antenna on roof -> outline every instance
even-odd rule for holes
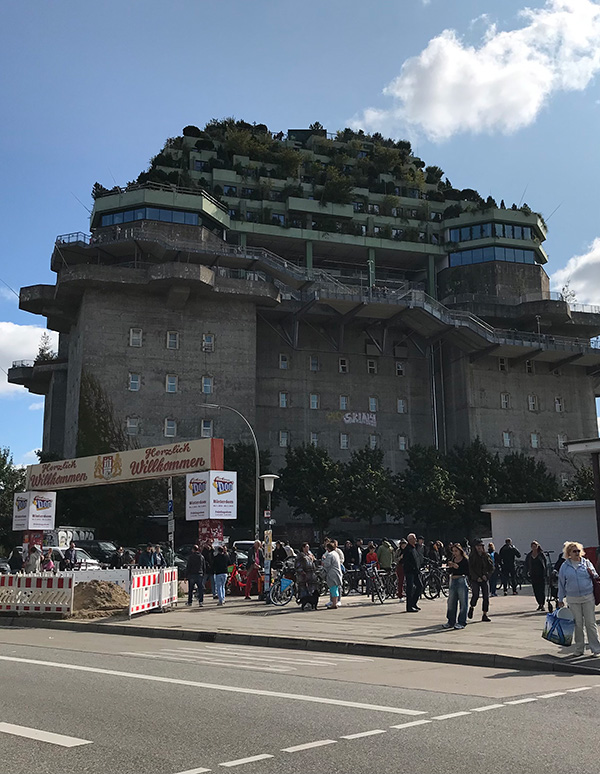
[[[92,214],[92,212],[76,195],[71,191],[72,196],[83,206],[90,215]]]
[[[117,181],[116,180],[110,168],[107,164],[107,168],[111,177],[112,177],[114,184],[118,187]]]
[[[13,294],[19,298],[19,294],[6,282],[2,279],[0,277],[0,282],[6,286]]]
[[[546,219],[546,222],[550,219],[555,212],[561,207],[563,202],[561,202],[552,212]]]
[[[518,206],[520,207],[526,193],[529,184],[527,183],[520,199],[519,202]]]

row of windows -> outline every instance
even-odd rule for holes
[[[524,264],[535,264],[535,255],[534,251],[494,246],[486,247],[452,253],[449,255],[450,267],[475,264],[494,261],[513,262]]]
[[[164,222],[198,226],[201,222],[198,213],[189,211],[164,209],[164,208],[143,207],[102,215],[100,224],[102,227],[121,224],[139,220],[154,220]]]
[[[308,366],[310,371],[317,372],[321,370],[321,363],[318,355],[309,355]],[[345,374],[350,372],[350,363],[348,358],[338,358],[338,372]],[[289,355],[281,353],[279,356],[279,369],[284,370],[289,370],[291,363]],[[374,375],[378,373],[378,361],[375,359],[367,359],[366,364],[367,373]],[[395,361],[395,372],[396,376],[403,376],[406,374],[404,361]]]
[[[485,223],[465,227],[449,229],[449,240],[452,242],[460,242],[492,237],[492,236],[501,238],[531,240],[532,238],[532,231],[530,227],[509,224],[495,223]]]
[[[310,409],[321,409],[321,396],[317,393],[310,393],[308,403]],[[279,392],[279,408],[288,408],[291,406],[290,395],[288,392]],[[397,413],[404,414],[408,413],[408,404],[406,398],[398,398],[396,405]],[[339,410],[346,411],[350,410],[350,401],[349,396],[344,395],[340,395],[338,403]],[[379,408],[379,399],[372,395],[368,400],[368,410],[371,414],[377,412]]]
[[[178,375],[174,374],[167,374],[165,377],[165,391],[168,393],[177,393],[179,388]],[[133,392],[140,391],[141,387],[141,375],[138,373],[130,372],[128,376],[128,389]],[[213,393],[214,385],[213,376],[202,376],[201,381],[202,394],[209,395]]]
[[[143,347],[143,328],[130,328],[129,333],[129,347]],[[180,343],[180,335],[178,331],[166,331],[166,348],[173,350],[179,349]],[[215,352],[215,334],[211,333],[202,333],[202,343],[201,347],[203,352]]]
[[[534,412],[539,411],[539,401],[538,396],[534,394],[529,394],[527,400],[528,410]],[[500,404],[502,409],[508,409],[512,408],[512,401],[510,393],[506,392],[502,392],[500,395]],[[564,402],[562,396],[555,396],[554,401],[554,409],[556,413],[560,413],[564,412]]]
[[[542,448],[541,434],[537,432],[531,432],[529,435],[529,443],[531,448],[536,449]],[[502,436],[502,444],[504,448],[513,448],[514,444],[514,435],[512,431],[503,431]],[[562,450],[566,449],[568,439],[566,434],[557,434],[557,441],[556,445],[558,450]]]
[[[498,358],[498,367],[499,371],[507,373],[509,369],[509,358]],[[525,373],[532,375],[535,374],[535,362],[532,360],[525,360]],[[553,369],[552,364],[548,364],[548,370],[555,376],[559,376],[562,372],[558,369]]]
[[[133,436],[138,435],[141,431],[141,421],[139,417],[130,417],[126,417],[126,431],[128,435]],[[165,417],[163,425],[163,436],[169,438],[173,438],[177,436],[177,420]],[[208,438],[213,437],[213,420],[207,419],[202,419],[200,433],[202,438]]]
[[[278,436],[280,447],[285,448],[289,447],[291,443],[291,435],[290,431],[284,430],[280,430]],[[339,448],[343,450],[350,449],[350,434],[341,432],[339,435]],[[407,451],[409,447],[408,437],[404,435],[397,435],[397,447],[399,451]],[[369,448],[374,449],[379,448],[380,442],[380,437],[376,434],[370,434],[368,437],[368,444]],[[319,446],[319,433],[315,432],[310,432],[310,443],[315,446]],[[361,448],[364,444],[362,437],[360,442]]]

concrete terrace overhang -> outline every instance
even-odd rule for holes
[[[570,441],[567,442],[567,451],[572,454],[589,454],[600,453],[600,438],[593,438],[591,439],[586,439]]]
[[[55,359],[57,360],[35,362],[31,365],[16,365],[8,369],[8,383],[26,387],[30,393],[40,395],[47,395],[52,374],[58,371],[67,371],[68,365],[66,359]]]

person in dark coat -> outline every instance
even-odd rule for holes
[[[188,585],[188,606],[192,605],[194,590],[196,587],[200,607],[203,607],[204,589],[204,582],[206,571],[206,566],[204,557],[199,548],[198,545],[194,545],[192,551],[187,558],[186,574]]]
[[[228,573],[227,569],[230,563],[230,559],[223,546],[219,546],[213,562],[213,571],[218,601],[217,605],[222,606],[225,600],[225,590]]]
[[[482,540],[476,540],[473,544],[473,549],[468,558],[471,591],[472,593],[470,605],[468,612],[468,618],[473,619],[474,609],[478,601],[480,591],[482,598],[482,622],[488,622],[491,620],[488,616],[489,606],[489,579],[492,575],[494,571],[494,564],[490,554],[485,551],[485,546]]]
[[[406,589],[406,608],[407,612],[417,612],[421,610],[417,605],[418,600],[422,592],[422,585],[420,577],[420,571],[423,561],[423,557],[417,546],[417,538],[414,533],[410,533],[407,537],[407,545],[404,550],[402,558]]]
[[[8,562],[11,572],[11,573],[15,574],[21,572],[23,568],[23,562],[22,553],[19,549],[19,547],[15,547],[11,553],[9,557]]]
[[[216,590],[214,587],[213,571],[214,551],[211,541],[206,541],[202,549],[202,554],[205,560],[206,569],[205,570],[205,579],[208,575],[208,582],[212,591],[213,598],[217,599]]]
[[[504,594],[506,597],[509,581],[512,587],[513,595],[517,595],[517,585],[515,559],[522,557],[517,548],[513,545],[511,539],[507,538],[504,545],[499,552],[499,558],[501,566],[501,571]]]
[[[315,610],[317,609],[319,594],[319,585],[318,578],[316,573],[315,560],[308,543],[303,543],[301,551],[295,559],[296,579],[299,598],[301,602],[302,612],[308,606]]]
[[[287,560],[287,553],[284,547],[280,541],[276,541],[276,545],[273,554],[273,563],[276,565],[280,565]]]
[[[532,541],[531,546],[531,551],[525,556],[525,570],[531,582],[536,600],[538,604],[537,611],[544,611],[545,607],[545,594],[547,566],[546,558],[541,547],[537,541]]]
[[[122,546],[119,546],[115,552],[110,556],[109,563],[109,569],[121,569],[125,563],[124,550]]]

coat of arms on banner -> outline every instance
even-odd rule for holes
[[[100,479],[108,480],[120,476],[122,472],[122,461],[119,453],[114,454],[98,456],[95,463],[94,472],[94,477]]]

